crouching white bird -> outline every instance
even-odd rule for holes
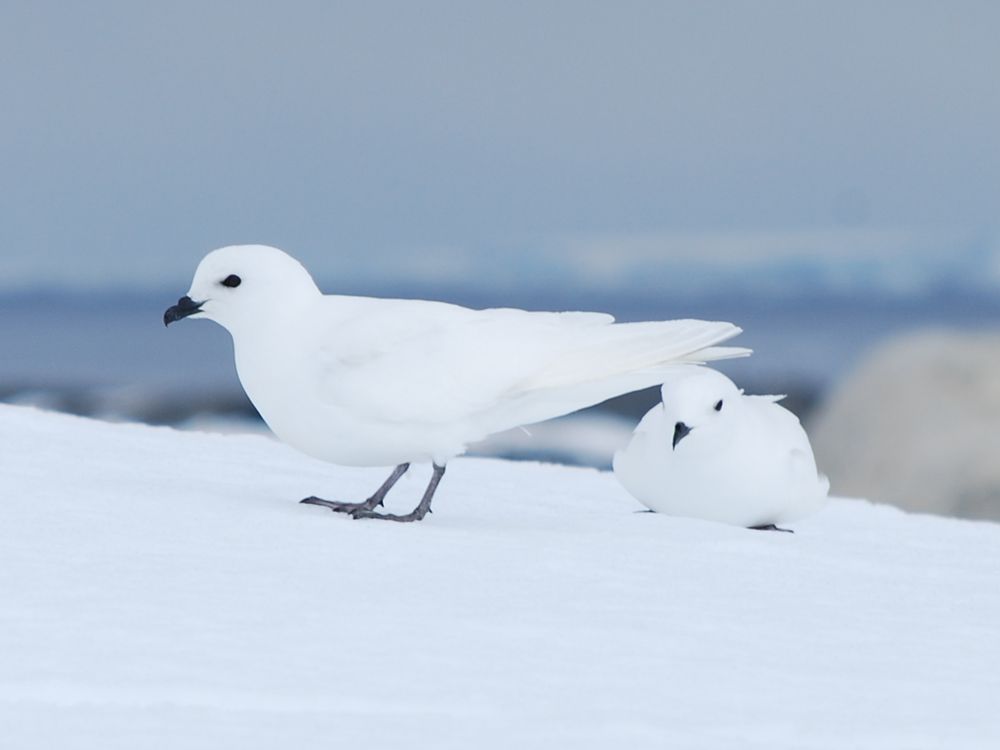
[[[208,254],[198,266],[189,292],[163,314],[165,325],[189,316],[215,320],[232,334],[237,371],[245,392],[277,437],[310,456],[346,466],[397,466],[382,486],[364,502],[337,502],[311,497],[301,501],[366,518],[412,521],[425,517],[448,460],[464,452],[467,445],[503,430],[560,416],[627,392],[663,382],[663,367],[678,362],[700,362],[748,354],[747,350],[714,346],[741,332],[731,323],[688,320],[615,324],[610,315],[595,313],[549,313],[507,309],[475,310],[440,302],[323,295],[301,263],[276,248],[256,245],[224,247]],[[409,514],[395,515],[375,511],[412,462],[432,462],[435,470],[419,505]]]
[[[677,367],[662,386],[662,402],[649,411],[639,423],[628,446],[615,454],[613,465],[615,476],[634,497],[651,510],[670,515],[698,518],[758,529],[782,530],[776,525],[799,519],[819,509],[826,501],[830,482],[818,472],[809,440],[797,417],[777,403],[781,396],[746,396],[729,378],[707,367]]]

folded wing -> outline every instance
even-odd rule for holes
[[[616,324],[612,316],[598,313],[542,313],[508,309],[472,310],[447,304],[416,301],[339,298],[351,305],[331,316],[331,325],[323,331],[321,369],[317,386],[324,401],[389,422],[424,422],[431,425],[458,420],[476,420],[483,434],[559,416],[617,395],[660,383],[665,372],[678,363],[702,362],[749,354],[749,350],[715,346],[741,332],[730,323],[689,320]]]

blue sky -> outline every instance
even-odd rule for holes
[[[243,242],[277,243],[300,257],[319,277],[347,287],[414,282],[577,284],[659,278],[704,252],[697,272],[726,281],[757,269],[819,267],[821,276],[852,278],[875,266],[905,288],[921,272],[1000,283],[1000,44],[1000,5],[992,2],[722,3],[615,2],[391,3],[282,2],[63,3],[6,1],[0,10],[0,288],[25,286],[185,285],[200,255],[215,246]]]

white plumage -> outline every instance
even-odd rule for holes
[[[251,401],[277,436],[307,454],[338,464],[364,466],[433,462],[440,467],[472,443],[498,431],[563,415],[606,399],[661,382],[664,368],[678,362],[700,362],[747,354],[748,350],[715,346],[741,332],[731,323],[690,320],[617,324],[606,314],[529,312],[515,309],[474,310],[440,302],[323,295],[302,265],[279,249],[263,246],[234,246],[213,251],[200,263],[187,297],[166,313],[167,322],[191,315],[213,319],[232,333],[238,375]]]
[[[628,446],[615,455],[613,472],[626,489],[649,509],[666,514],[711,520],[748,527],[763,527],[794,521],[819,509],[826,501],[830,483],[818,472],[809,440],[797,417],[776,402],[782,397],[744,395],[729,378],[711,369],[700,367],[679,367],[663,382],[662,402],[649,411],[639,423]]]

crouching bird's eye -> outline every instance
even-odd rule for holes
[[[719,400],[714,406],[714,410],[718,412],[721,412],[723,405],[723,400]]]
[[[241,283],[241,278],[235,274],[231,274],[224,279],[220,283],[224,286],[231,288],[238,287]]]

